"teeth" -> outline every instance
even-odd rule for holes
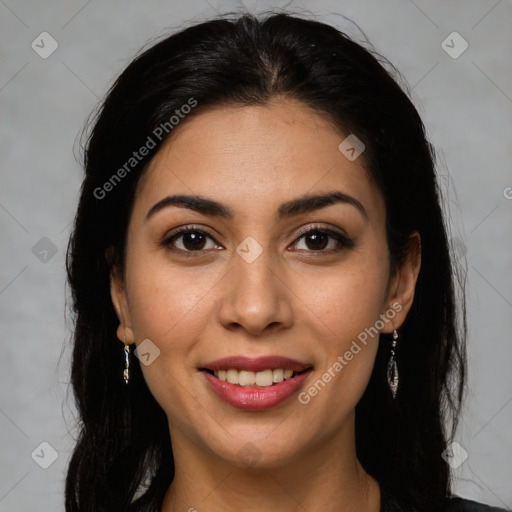
[[[273,382],[276,383],[282,382],[284,379],[284,370],[282,369],[275,369],[277,370],[273,370]]]
[[[253,386],[255,383],[255,373],[251,371],[240,371],[238,377],[238,383],[242,386]]]
[[[287,369],[273,369],[275,370],[268,369],[260,372],[244,371],[245,370],[239,371],[235,369],[231,369],[227,370],[222,370],[214,371],[214,375],[222,381],[226,381],[232,384],[239,385],[245,387],[257,386],[258,387],[268,387],[273,385],[273,383],[279,383],[286,379],[291,378],[294,374],[293,370]]]
[[[239,372],[235,369],[229,369],[231,370],[227,370],[227,377],[226,379],[229,383],[234,384],[238,384],[238,382]]]
[[[267,387],[272,385],[273,381],[273,371],[269,369],[268,370],[257,372],[255,375],[255,384],[260,387]]]

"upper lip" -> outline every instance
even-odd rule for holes
[[[263,356],[254,358],[240,355],[236,355],[219,359],[206,364],[200,369],[207,369],[215,371],[233,369],[257,372],[269,369],[287,369],[300,372],[311,367],[312,365],[293,359],[284,356],[274,355]]]

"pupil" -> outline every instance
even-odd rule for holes
[[[192,233],[185,233],[183,236],[183,243],[186,248],[190,250],[200,250],[204,245],[204,238],[202,234],[196,233],[190,232]],[[327,236],[325,234],[313,233],[307,236],[307,244],[310,249],[316,250],[325,248],[327,240]]]
[[[322,249],[325,248],[327,240],[327,236],[324,234],[314,233],[309,235],[308,234],[307,240],[312,241],[313,241],[313,247],[309,247],[308,243],[308,247],[313,249],[314,250]],[[319,240],[320,242],[321,248],[318,244]],[[322,244],[321,242],[325,242]]]
[[[185,233],[183,236],[183,243],[186,248],[190,250],[197,250],[201,249],[204,245],[204,238],[202,234],[196,233]]]

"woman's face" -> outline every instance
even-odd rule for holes
[[[291,100],[276,100],[264,106],[224,107],[206,111],[183,122],[155,157],[139,184],[128,230],[125,278],[112,277],[112,298],[120,320],[119,339],[139,345],[142,371],[151,391],[167,415],[176,458],[180,456],[180,445],[218,461],[273,467],[314,453],[331,443],[353,438],[354,409],[369,381],[379,340],[374,331],[389,332],[401,325],[412,301],[418,266],[406,264],[396,275],[390,275],[383,197],[368,177],[361,157],[353,160],[352,150],[344,153],[338,147],[348,134],[342,134],[312,109]],[[174,204],[169,198],[176,195],[202,198]],[[332,194],[330,202],[311,198]],[[186,226],[191,233],[175,233]],[[218,359],[236,358],[215,364]]]

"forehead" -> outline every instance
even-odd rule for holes
[[[383,215],[384,204],[380,193],[369,176],[362,157],[350,161],[338,147],[347,137],[324,116],[304,104],[291,100],[279,100],[260,106],[227,106],[208,109],[186,119],[175,129],[154,158],[138,186],[135,209],[147,211],[155,203],[167,195],[183,193],[210,197],[231,206],[239,218],[252,215],[257,211],[265,212],[277,209],[281,203],[299,196],[330,190],[337,190],[355,197],[376,214]]]

